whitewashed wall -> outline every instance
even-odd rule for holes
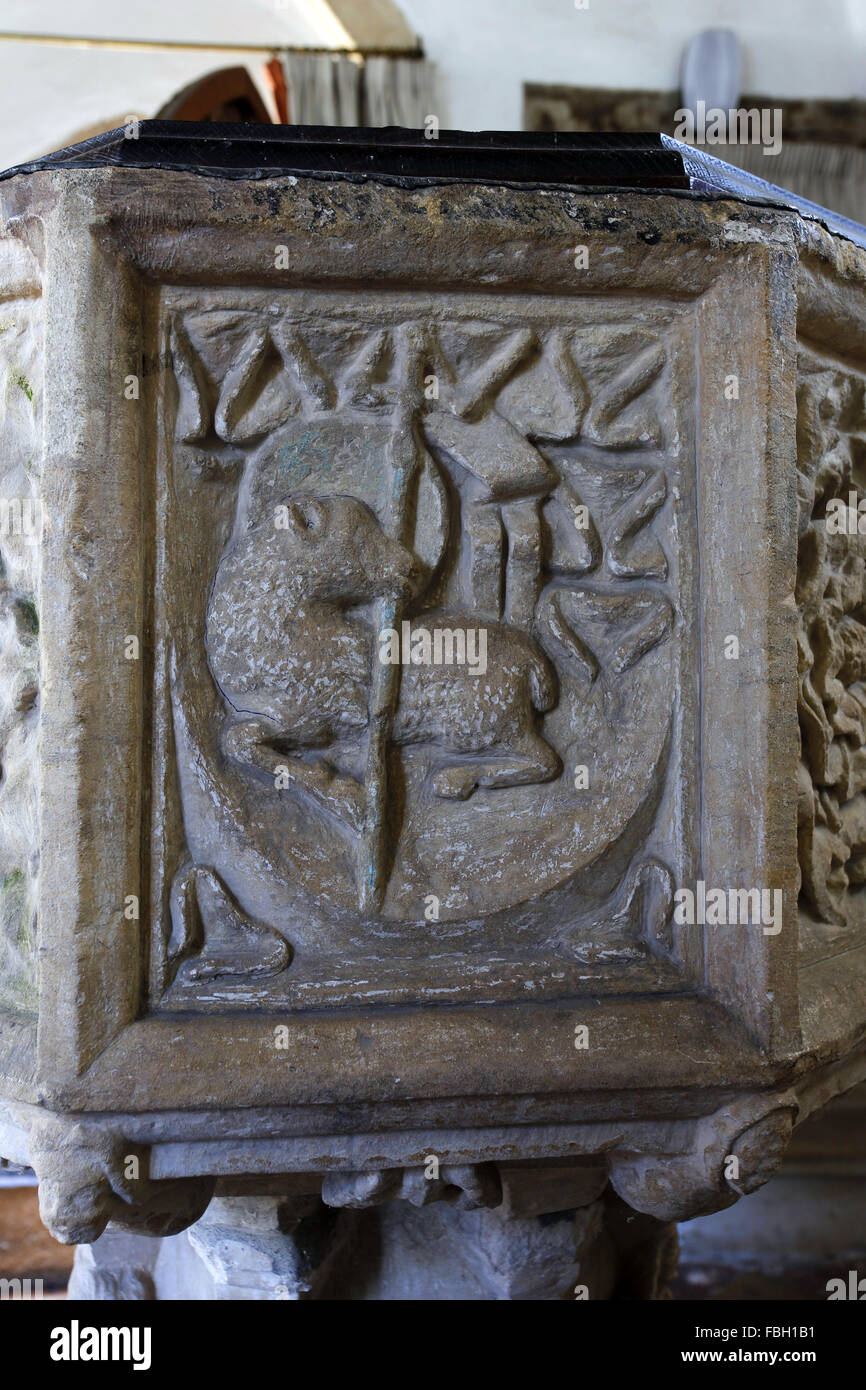
[[[440,118],[444,124],[466,128],[521,128],[524,80],[607,86],[675,88],[682,48],[699,29],[722,24],[740,35],[745,55],[744,88],[779,96],[866,97],[866,0],[730,0],[722,7],[714,0],[589,0],[589,9],[578,10],[573,0],[399,0],[404,13],[440,70]],[[182,86],[217,67],[244,61],[257,81],[262,60],[244,53],[158,53],[56,48],[0,42],[0,168],[63,145],[74,131],[137,111],[151,114]],[[145,4],[118,4],[116,0],[2,0],[0,29],[113,37],[319,46],[333,43],[336,30],[324,0],[152,0]]]
[[[245,64],[269,105],[271,96],[260,75],[265,57],[245,52],[164,51],[93,49],[0,42],[0,170],[64,145],[74,132],[130,114],[154,114],[171,96],[197,78],[220,67]],[[323,0],[232,0],[149,0],[146,4],[118,3],[114,0],[1,0],[0,31],[170,41],[328,46],[338,31]]]
[[[521,129],[523,81],[669,90],[677,88],[681,53],[692,37],[706,27],[728,27],[739,36],[744,53],[744,90],[780,96],[866,97],[866,0],[728,0],[722,5],[716,0],[589,0],[588,10],[576,10],[573,0],[400,0],[411,25],[423,35],[427,55],[442,69],[444,118],[456,128]]]

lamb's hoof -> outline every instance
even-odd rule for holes
[[[459,765],[442,769],[433,776],[432,787],[436,796],[449,799],[466,800],[475,791],[477,784],[476,775],[473,771]]]

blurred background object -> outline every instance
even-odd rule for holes
[[[696,110],[698,101],[703,101],[707,108],[729,109],[737,106],[740,93],[741,73],[741,56],[737,36],[729,30],[707,29],[698,34],[687,46],[683,59],[681,85],[682,106]]]
[[[62,1245],[51,1236],[39,1219],[36,1179],[31,1170],[0,1160],[0,1280],[20,1280],[26,1290],[25,1281],[30,1281],[29,1291],[36,1296],[46,1296],[65,1291],[74,1258],[74,1248]]]

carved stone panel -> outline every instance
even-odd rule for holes
[[[584,979],[671,980],[673,886],[687,874],[697,852],[681,750],[695,739],[695,472],[680,416],[692,371],[681,306],[620,299],[588,305],[521,297],[237,292],[173,290],[160,296],[159,355],[171,367],[161,376],[154,617],[153,984],[168,1006],[273,998],[298,1002],[563,996]]]

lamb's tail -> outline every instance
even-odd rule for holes
[[[558,696],[558,680],[552,665],[544,654],[536,647],[530,652],[529,673],[529,681],[533,705],[536,710],[543,712],[550,710],[556,703]]]

